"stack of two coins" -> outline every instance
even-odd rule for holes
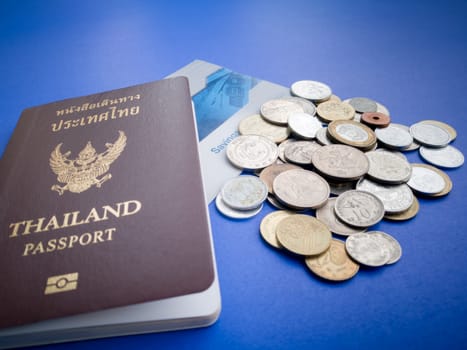
[[[244,219],[254,216],[260,212],[267,197],[268,191],[266,184],[262,180],[255,176],[249,175],[241,175],[231,179],[225,183],[216,198],[216,208],[226,216],[236,219]]]

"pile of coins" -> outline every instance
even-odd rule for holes
[[[325,83],[303,79],[291,85],[291,96],[265,102],[260,108],[260,113],[246,118],[239,123],[239,136],[230,143],[226,151],[228,159],[235,166],[254,174],[242,175],[230,180],[224,185],[216,199],[216,206],[221,213],[235,219],[249,218],[259,213],[266,199],[278,210],[264,216],[260,226],[261,237],[276,249],[285,249],[303,257],[308,268],[317,275],[328,280],[341,281],[352,278],[359,271],[359,264],[376,267],[397,262],[402,254],[401,246],[394,237],[384,232],[367,230],[382,220],[407,220],[415,216],[420,207],[416,196],[437,197],[446,195],[453,187],[448,175],[438,168],[457,168],[464,163],[464,155],[450,143],[457,137],[455,129],[445,123],[434,120],[423,120],[409,127],[392,122],[388,109],[378,102],[368,98],[356,97],[341,101]],[[433,165],[410,163],[402,152],[418,150],[423,159]],[[332,236],[334,235],[347,237],[345,242]]]

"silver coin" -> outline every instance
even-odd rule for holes
[[[367,158],[363,152],[350,146],[337,144],[323,146],[312,154],[312,162],[314,166],[319,172],[328,177],[335,179],[347,181],[352,180],[356,180],[363,176],[369,170],[369,163]]]
[[[371,231],[367,233],[372,235],[383,245],[388,249],[390,253],[390,257],[386,264],[393,264],[398,261],[399,261],[402,255],[402,249],[398,241],[392,236],[384,232],[380,231]]]
[[[332,93],[331,88],[327,85],[321,82],[309,80],[301,80],[303,81],[298,81],[292,84],[291,89],[292,94],[296,96],[304,98],[312,101],[321,102],[327,100],[331,97]]]
[[[365,152],[373,151],[377,150],[378,145],[376,142],[372,147],[367,150],[363,149],[361,149]]]
[[[405,132],[409,133],[409,134],[413,141],[412,142],[409,146],[403,149],[400,150],[403,151],[412,151],[417,149],[421,146],[420,145],[417,141],[413,140],[413,138],[411,134],[410,135],[410,130],[408,126],[396,123],[391,123],[390,125],[404,131]]]
[[[290,131],[286,126],[282,126],[274,124],[268,122],[258,114],[255,114],[245,118],[239,123],[238,130],[241,135],[261,135],[266,137],[270,139],[275,143],[279,143],[287,139],[290,133]]]
[[[240,135],[233,140],[228,146],[226,152],[228,158],[231,163],[237,167],[251,170],[264,168],[274,163],[278,157],[278,147],[274,142],[264,136],[256,135]]]
[[[419,149],[420,154],[423,159],[432,164],[440,167],[447,168],[456,168],[462,166],[464,162],[464,156],[462,152],[453,146],[449,145],[442,148],[431,148],[423,146]]]
[[[390,116],[389,110],[382,104],[376,101],[375,102],[377,106],[377,110],[375,111],[383,114],[384,114],[388,116]]]
[[[376,101],[373,102],[375,102],[377,107],[376,112],[377,112],[390,116],[389,110],[382,104]],[[360,121],[360,118],[362,113],[356,112],[356,114],[354,118],[355,121]],[[343,101],[341,102],[348,103],[351,99],[350,98]]]
[[[361,117],[363,113],[355,112],[355,114],[353,120],[357,122],[360,122],[361,121]]]
[[[338,135],[342,137],[344,139],[353,142],[364,142],[368,140],[369,139],[369,135],[368,134],[364,129],[359,126],[355,125],[356,124],[344,123],[346,124],[341,124],[336,127],[336,131]]]
[[[294,169],[283,172],[274,179],[273,186],[273,191],[277,199],[289,207],[297,209],[306,209],[308,208],[315,209],[325,204],[325,203],[329,197],[330,191],[328,183],[319,175],[311,171],[300,169]]]
[[[376,181],[387,184],[398,184],[407,182],[409,180],[411,173],[411,165],[406,159],[387,152],[380,152],[373,151],[367,152],[365,154],[369,161],[369,167],[367,175]]]
[[[394,155],[405,160],[406,161],[408,161],[407,157],[401,152],[400,151],[392,150],[384,148],[378,148],[373,151],[378,152],[386,152]]]
[[[361,97],[357,97],[355,98],[351,98],[348,102],[355,110],[356,112],[361,113],[372,112],[376,112],[377,110],[377,105],[375,101],[368,98]]]
[[[268,189],[265,183],[257,177],[252,175],[241,175],[227,181],[223,186],[221,190],[221,193],[224,203],[230,207],[237,210],[250,210],[258,207],[266,200],[268,193]]]
[[[381,221],[385,212],[383,203],[378,197],[371,193],[365,191],[355,190],[351,190],[345,192],[338,196],[335,205],[335,212],[340,220],[352,226],[364,228],[365,227],[369,227]]]
[[[333,143],[328,136],[327,131],[327,127],[322,127],[324,128],[319,129],[316,134],[316,141],[322,145],[328,145],[333,144]]]
[[[227,205],[225,203],[222,198],[222,194],[220,193],[219,193],[216,198],[216,208],[224,215],[231,218],[236,219],[245,219],[250,218],[256,215],[262,210],[263,204],[262,204],[257,208],[250,210],[237,210],[233,209]]]
[[[292,132],[293,132],[300,137],[304,139],[311,139],[315,138],[317,133],[322,127],[321,122],[315,117],[306,113],[296,113],[290,115],[288,121],[288,125]]]
[[[444,190],[446,183],[442,176],[435,171],[425,167],[418,166],[414,164],[412,167],[412,174],[409,181],[408,180],[407,185],[415,191],[420,193],[429,195],[432,194],[436,194]]]
[[[311,165],[312,154],[323,146],[314,141],[296,141],[291,143],[290,143],[285,146],[284,155],[285,159],[289,162],[301,165]]]
[[[400,150],[407,149],[413,142],[413,138],[409,131],[402,128],[397,124],[391,123],[388,127],[384,128],[376,128],[375,133],[378,140],[388,148]]]
[[[413,194],[410,188],[407,184],[391,185],[385,185],[374,182],[368,179],[363,178],[357,182],[356,188],[359,190],[370,192],[379,198],[382,202],[384,207],[385,213],[400,213],[410,208],[414,200]]]
[[[410,132],[414,139],[421,144],[426,146],[433,147],[443,147],[449,144],[451,137],[448,132],[444,129],[436,125],[422,122],[419,122],[410,126]]]
[[[297,103],[293,101],[284,99],[275,99],[264,102],[261,106],[260,109],[261,114],[265,120],[271,123],[281,125],[287,125],[289,116],[292,114],[297,113],[304,112],[303,108]]]
[[[316,114],[316,108],[314,104],[310,101],[300,97],[290,96],[285,97],[281,98],[285,100],[291,101],[301,106],[303,110],[303,112],[313,116]]]
[[[348,236],[357,233],[366,231],[366,229],[352,227],[346,224],[340,220],[335,214],[334,210],[336,198],[329,198],[325,205],[320,208],[316,209],[316,217],[327,225],[331,232],[339,235]]]
[[[376,267],[385,265],[391,258],[391,254],[386,245],[382,244],[380,238],[367,232],[360,233],[349,236],[346,240],[345,245],[347,252],[354,260],[364,265]]]

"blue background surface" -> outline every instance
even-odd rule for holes
[[[310,79],[326,82],[340,98],[362,96],[373,98],[389,108],[394,121],[408,125],[423,119],[439,119],[455,127],[460,134],[453,144],[467,154],[467,28],[465,23],[466,1],[411,2],[401,1],[282,1],[0,1],[0,154],[4,149],[22,110],[30,106],[159,79],[196,59],[209,61],[241,73],[288,86],[297,80]],[[363,268],[353,280],[338,284],[324,282],[308,272],[302,260],[275,251],[261,240],[258,230],[260,220],[273,209],[267,205],[256,218],[238,222],[221,217],[211,202],[210,209],[223,303],[222,313],[217,323],[209,328],[70,343],[45,347],[49,349],[93,349],[97,347],[120,349],[188,348],[281,349],[441,348],[458,349],[467,347],[467,265],[466,172],[465,167],[447,171],[454,183],[453,191],[446,197],[434,200],[420,200],[421,208],[417,217],[405,223],[382,222],[376,228],[392,234],[402,245],[403,257],[397,264],[378,269]],[[410,153],[409,160],[420,163],[418,153]]]

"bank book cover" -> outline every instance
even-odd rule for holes
[[[179,77],[62,101],[26,109],[22,114],[0,163],[0,274],[2,281],[0,289],[0,328],[20,326],[40,321],[203,292],[211,286],[215,278],[215,270],[210,232],[199,161],[198,140],[187,79]]]

